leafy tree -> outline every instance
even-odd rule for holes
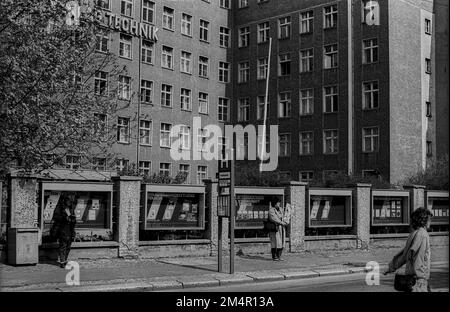
[[[424,185],[427,189],[434,190],[449,190],[449,157],[450,156],[446,155],[441,158],[430,161],[425,169],[420,171],[406,179],[405,184]]]

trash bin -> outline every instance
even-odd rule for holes
[[[22,265],[27,264],[34,265],[38,263],[39,256],[38,245],[38,228],[10,228],[8,231],[7,243],[8,245],[8,263],[12,265]]]

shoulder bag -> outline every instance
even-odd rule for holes
[[[417,280],[417,276],[412,274],[403,274],[397,273],[395,274],[394,285],[394,289],[398,291],[407,292],[412,292],[412,290]],[[407,255],[409,252],[409,250],[417,235],[417,232],[416,232],[413,239],[409,245],[408,248]]]
[[[264,226],[263,230],[266,232],[270,233],[271,232],[277,232],[277,228],[276,224],[268,219],[264,221],[263,222]]]

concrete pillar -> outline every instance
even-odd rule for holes
[[[9,176],[10,182],[10,194],[9,198],[10,208],[10,224],[11,228],[32,228],[38,226],[38,176],[34,175],[25,175],[13,174]]]
[[[304,182],[300,182],[292,181],[283,184],[285,188],[284,195],[285,193],[285,204],[288,203],[291,205],[292,213],[291,211],[290,233],[290,237],[289,252],[302,252],[305,248],[305,238],[306,196],[306,187],[308,184]]]
[[[139,228],[140,206],[140,196],[142,177],[130,176],[118,176],[112,178],[115,184],[114,187],[117,193],[116,208],[117,224],[115,234],[115,238],[119,243],[118,256],[126,258],[137,258],[139,255]]]
[[[354,225],[357,238],[357,248],[362,249],[368,249],[370,242],[370,233],[371,211],[370,213],[371,205],[371,184],[367,184],[357,183],[359,184],[352,185],[353,189],[353,205]]]
[[[420,207],[426,207],[425,198],[425,186],[417,185],[405,185],[404,188],[405,190],[409,190],[410,194],[410,200],[411,212],[415,210]]]

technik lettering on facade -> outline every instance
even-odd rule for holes
[[[128,18],[117,16],[116,14],[109,12],[101,12],[98,16],[99,20],[105,23],[109,28],[125,32],[138,37],[142,37],[149,40],[154,41],[158,40],[157,34],[158,28],[148,24],[138,22],[134,20]]]

